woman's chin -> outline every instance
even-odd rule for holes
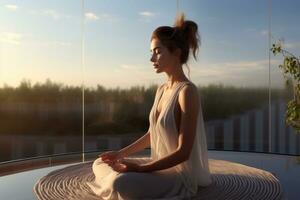
[[[158,68],[154,68],[155,72],[157,73],[161,73],[162,71]]]

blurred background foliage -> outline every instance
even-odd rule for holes
[[[18,87],[11,87],[5,84],[0,90],[0,119],[2,123],[0,130],[0,134],[30,134],[57,135],[61,134],[68,135],[74,135],[82,130],[82,88],[78,86],[69,86],[59,83],[52,82],[48,79],[43,83],[32,84],[30,80],[23,80]],[[98,84],[96,88],[86,88],[84,93],[85,105],[85,125],[86,131],[90,134],[114,134],[139,133],[148,129],[149,123],[149,114],[154,101],[157,85],[152,85],[147,88],[143,86],[135,86],[128,89],[112,88],[108,89]],[[267,105],[268,101],[267,94],[268,88],[240,88],[221,85],[198,86],[199,91],[201,98],[203,112],[205,121],[222,119],[254,109],[259,109],[263,106]],[[272,100],[281,99],[283,98],[288,99],[292,90],[286,88],[284,89],[272,89]]]

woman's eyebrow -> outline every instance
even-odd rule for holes
[[[155,50],[160,48],[162,47],[158,46],[152,49],[154,50],[151,50],[150,48],[150,52],[155,51]]]

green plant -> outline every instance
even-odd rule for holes
[[[283,75],[287,81],[286,84],[292,84],[293,86],[294,91],[294,95],[293,99],[288,102],[287,105],[287,109],[285,119],[286,117],[286,124],[291,126],[295,129],[297,133],[300,133],[300,63],[299,58],[298,58],[294,55],[288,51],[282,48],[282,41],[279,40],[279,41],[273,44],[271,50],[272,51],[274,55],[281,54],[284,56],[283,64],[279,65],[279,68],[281,68],[283,73]]]

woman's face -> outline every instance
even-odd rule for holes
[[[168,72],[172,71],[172,67],[176,66],[176,62],[178,62],[178,56],[177,56],[169,51],[166,47],[162,45],[160,41],[158,39],[154,38],[151,42],[150,49],[151,54],[151,58],[150,60],[153,64],[153,66],[157,73],[164,72]]]

